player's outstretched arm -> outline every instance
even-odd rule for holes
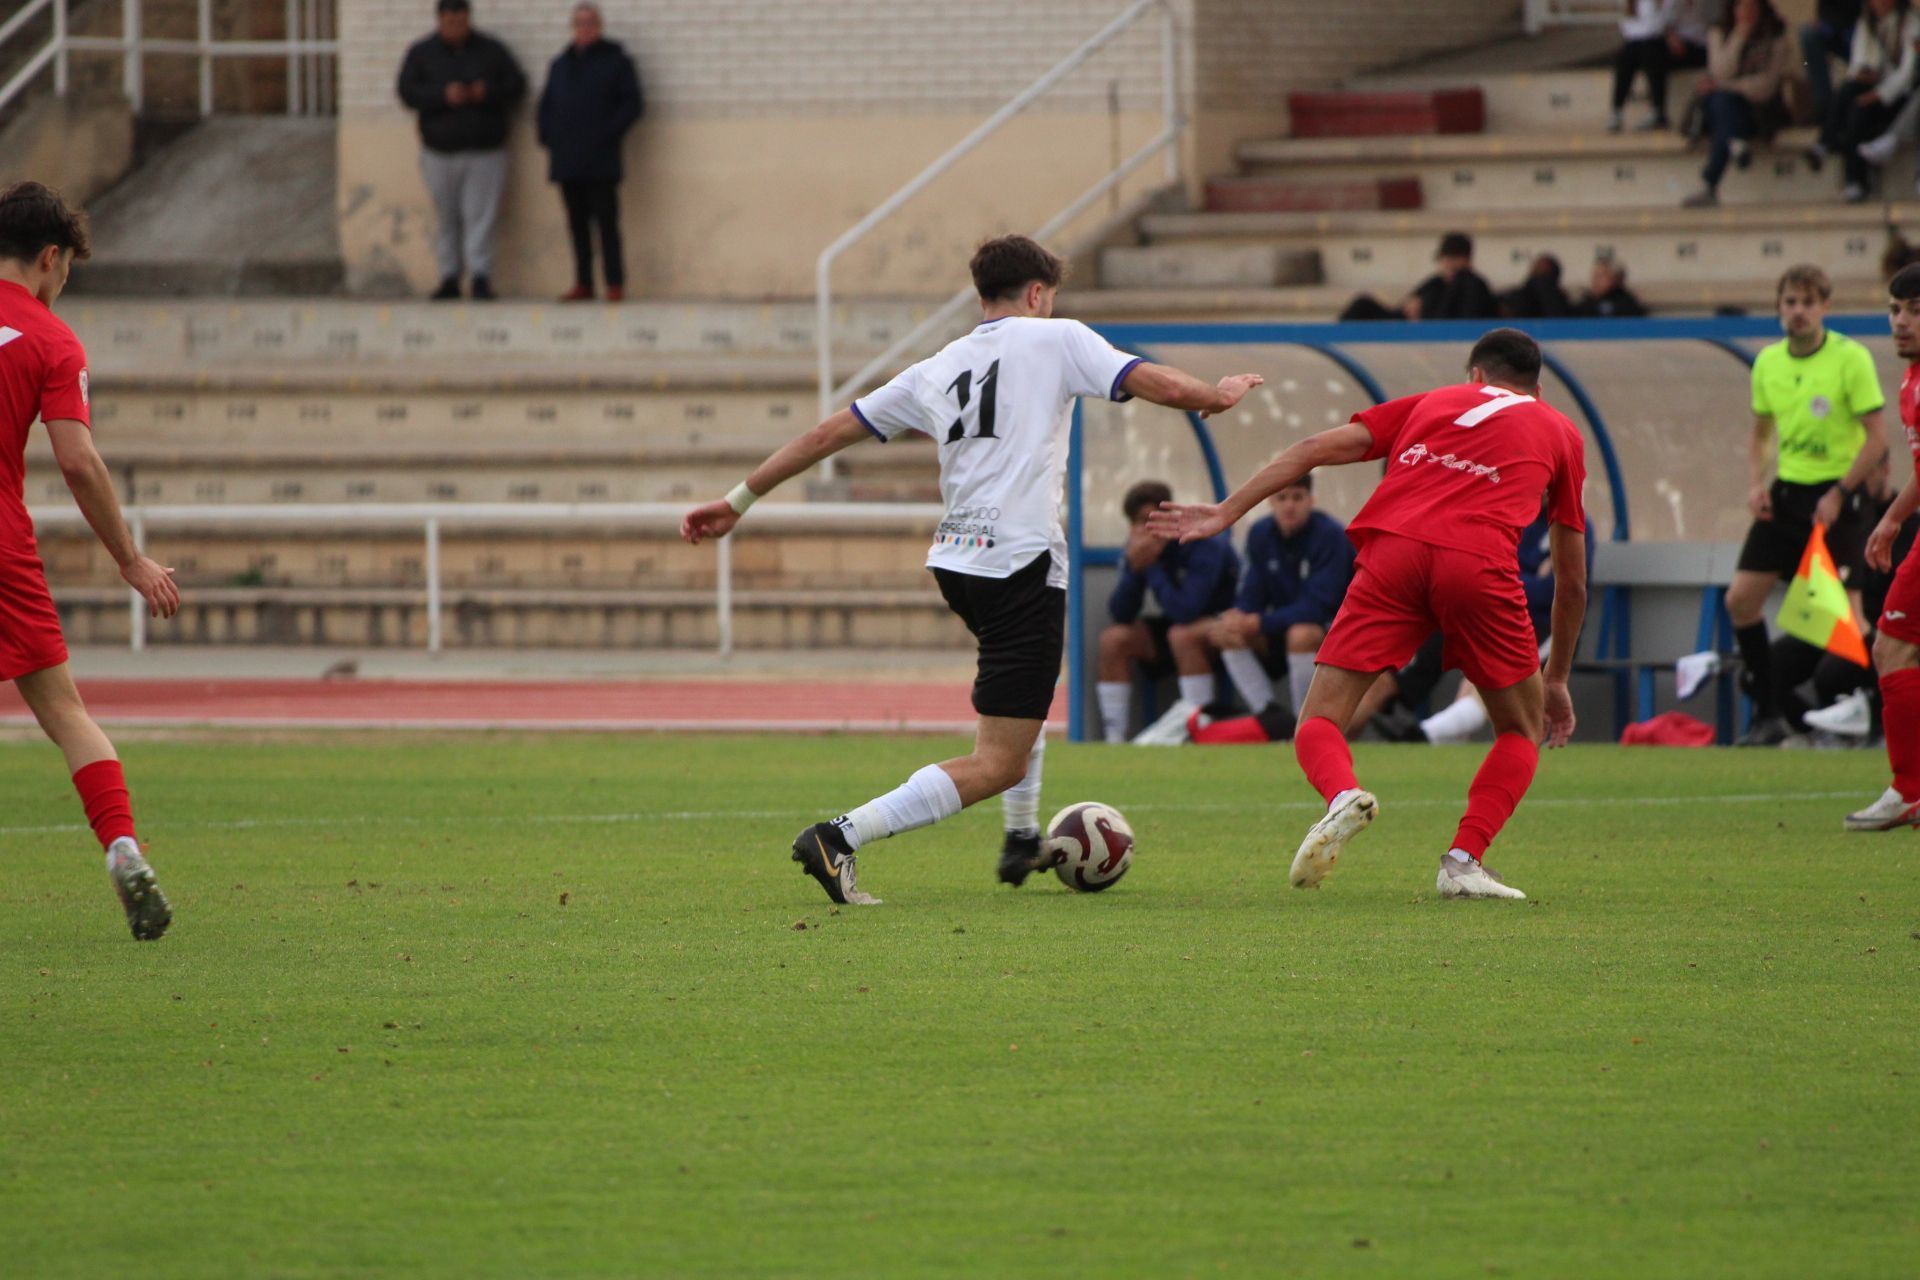
[[[1549,530],[1549,552],[1554,578],[1550,647],[1545,669],[1547,746],[1565,746],[1575,730],[1575,717],[1568,682],[1586,611],[1587,587],[1586,534],[1555,522]]]
[[[850,410],[841,410],[779,449],[752,472],[744,484],[737,486],[727,497],[698,506],[682,518],[681,537],[695,546],[707,538],[723,537],[733,529],[752,502],[772,491],[776,486],[804,472],[826,458],[870,436],[868,429]]]
[[[1231,375],[1212,385],[1171,366],[1143,363],[1134,367],[1122,381],[1122,389],[1135,397],[1163,406],[1197,413],[1205,417],[1232,409],[1253,388],[1264,384],[1264,378],[1256,374]]]
[[[46,423],[56,460],[66,482],[89,525],[118,564],[122,577],[146,600],[152,617],[171,618],[178,611],[179,595],[172,568],[163,567],[140,552],[123,517],[109,471],[93,443],[91,433],[83,422],[62,419]]]
[[[1350,422],[1296,442],[1219,504],[1165,504],[1149,515],[1149,527],[1156,535],[1188,542],[1210,537],[1228,528],[1270,496],[1295,483],[1319,466],[1347,464],[1365,458],[1375,443],[1370,429],[1357,422]]]
[[[1883,573],[1890,573],[1894,569],[1892,554],[1894,545],[1904,524],[1920,506],[1920,472],[1908,478],[1892,505],[1871,534],[1866,546],[1865,557],[1869,566]]]

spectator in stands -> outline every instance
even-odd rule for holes
[[[1561,318],[1572,314],[1572,304],[1561,284],[1563,270],[1560,261],[1552,255],[1543,254],[1535,258],[1524,281],[1519,285],[1500,294],[1498,302],[1502,316],[1510,318]]]
[[[1340,318],[1344,320],[1396,320],[1487,319],[1499,316],[1499,305],[1487,280],[1472,269],[1473,239],[1463,232],[1449,232],[1442,238],[1436,256],[1438,270],[1404,299],[1397,310],[1387,307],[1370,294],[1355,298]]]
[[[1627,266],[1613,256],[1596,257],[1590,276],[1589,290],[1572,308],[1572,315],[1588,318],[1629,318],[1646,316],[1648,312],[1636,295],[1627,286]]]
[[[1643,132],[1669,129],[1668,79],[1671,69],[1705,67],[1708,24],[1702,19],[1703,0],[1623,0],[1624,10],[1619,25],[1623,43],[1616,55],[1609,132],[1620,132],[1624,126],[1623,111],[1637,73],[1645,77],[1651,109],[1650,117],[1637,128]]]
[[[1352,579],[1355,549],[1340,521],[1315,509],[1310,475],[1269,499],[1271,514],[1252,525],[1246,545],[1247,563],[1233,607],[1222,613],[1212,626],[1210,640],[1250,712],[1259,713],[1275,698],[1270,673],[1284,661],[1292,710],[1297,715],[1312,679],[1315,655]]]
[[[510,115],[527,91],[525,75],[505,44],[473,28],[469,0],[436,0],[437,30],[408,49],[398,79],[398,95],[418,116],[422,144],[421,168],[438,220],[435,247],[441,281],[434,300],[458,299],[463,275],[470,275],[470,296],[476,300],[493,300],[492,279],[497,221],[509,171],[506,144]]]
[[[575,260],[575,284],[561,301],[582,301],[594,298],[592,234],[597,226],[609,301],[624,298],[625,270],[619,223],[618,186],[622,178],[622,139],[643,113],[643,100],[636,65],[620,44],[604,38],[602,15],[597,5],[583,0],[571,11],[572,41],[552,62],[538,108],[538,141],[549,151],[549,177],[561,188]]]
[[[1169,485],[1151,479],[1132,486],[1121,506],[1131,529],[1120,566],[1120,579],[1108,601],[1113,622],[1099,636],[1098,697],[1107,743],[1124,742],[1131,712],[1131,669],[1136,662],[1149,678],[1177,674],[1180,699],[1149,732],[1183,726],[1190,713],[1214,701],[1213,649],[1209,637],[1215,618],[1234,604],[1240,564],[1227,533],[1188,544],[1157,537],[1147,527],[1147,514],[1173,498]]]
[[[1795,72],[1796,57],[1785,23],[1770,0],[1735,0],[1710,35],[1708,69],[1698,82],[1703,128],[1710,142],[1709,158],[1702,172],[1703,188],[1683,202],[1686,207],[1710,207],[1718,203],[1718,187],[1730,162],[1744,168],[1751,162],[1750,143],[1754,137],[1771,137],[1785,118],[1783,85]]]
[[[1844,63],[1850,61],[1855,27],[1861,14],[1863,0],[1818,0],[1816,21],[1801,28],[1799,38],[1810,94],[1814,121],[1824,122],[1831,107],[1833,95],[1831,61],[1837,59]]]
[[[1844,171],[1843,198],[1849,203],[1861,203],[1869,197],[1872,168],[1868,160],[1858,152],[1861,145],[1879,137],[1893,124],[1911,91],[1920,59],[1915,37],[1920,37],[1920,19],[1912,13],[1908,0],[1867,0],[1867,10],[1855,28],[1846,78],[1832,96],[1818,139],[1808,148],[1807,161],[1816,172],[1830,154],[1842,155]]]

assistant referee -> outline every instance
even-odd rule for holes
[[[1725,600],[1745,669],[1742,686],[1754,704],[1754,718],[1740,745],[1778,745],[1790,732],[1777,710],[1764,606],[1776,581],[1794,576],[1816,523],[1824,526],[1837,565],[1856,563],[1872,523],[1861,493],[1873,468],[1887,455],[1884,396],[1869,349],[1825,327],[1833,286],[1820,267],[1792,267],[1780,278],[1776,301],[1785,338],[1764,348],[1753,363],[1749,506],[1754,517]],[[1777,472],[1771,455],[1777,437]]]

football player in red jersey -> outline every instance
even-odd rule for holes
[[[1846,817],[1845,828],[1857,831],[1882,831],[1920,824],[1920,561],[1910,552],[1898,567],[1877,624],[1872,654],[1882,695],[1885,743],[1893,774],[1892,783],[1875,803]],[[1905,267],[1888,282],[1890,318],[1896,354],[1908,364],[1899,395],[1899,410],[1909,447],[1920,461],[1920,265]],[[1883,572],[1891,571],[1893,547],[1903,524],[1920,506],[1920,477],[1910,477],[1867,541],[1866,558],[1870,566]]]
[[[1189,540],[1218,534],[1274,493],[1320,466],[1386,458],[1383,480],[1348,527],[1359,551],[1355,578],[1323,644],[1294,742],[1299,765],[1330,806],[1301,844],[1291,868],[1295,887],[1314,887],[1328,874],[1348,840],[1374,819],[1378,803],[1358,782],[1344,732],[1362,697],[1382,672],[1403,666],[1435,629],[1444,635],[1446,666],[1459,668],[1481,693],[1497,739],[1469,789],[1468,806],[1449,850],[1441,856],[1436,889],[1445,898],[1524,898],[1480,861],[1533,779],[1540,742],[1564,746],[1576,727],[1567,684],[1586,603],[1584,444],[1576,426],[1536,398],[1542,357],[1534,339],[1514,329],[1496,329],[1483,336],[1470,353],[1468,382],[1397,400],[1357,413],[1349,423],[1297,442],[1220,504],[1163,507],[1153,519],[1156,532]],[[1550,647],[1544,673],[1516,564],[1517,537],[1540,513],[1545,494],[1555,586]]]
[[[91,825],[106,851],[107,869],[136,939],[157,940],[171,923],[171,911],[138,844],[124,777],[113,746],[87,713],[67,666],[68,656],[24,501],[24,452],[34,421],[44,421],[62,475],[91,527],[155,616],[172,617],[180,601],[171,571],[140,553],[122,517],[111,476],[91,440],[88,372],[84,350],[72,331],[51,312],[76,257],[87,257],[90,248],[84,219],[41,183],[21,182],[0,190],[0,681],[12,681],[46,733],[62,750]]]

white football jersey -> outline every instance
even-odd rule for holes
[[[910,429],[924,432],[938,443],[942,495],[946,508],[927,560],[928,566],[988,578],[1006,578],[1051,551],[1050,587],[1066,585],[1067,549],[1060,513],[1072,401],[1081,395],[1130,400],[1119,384],[1142,359],[1118,350],[1076,320],[1008,317],[984,323],[850,406],[856,417],[884,442]]]

